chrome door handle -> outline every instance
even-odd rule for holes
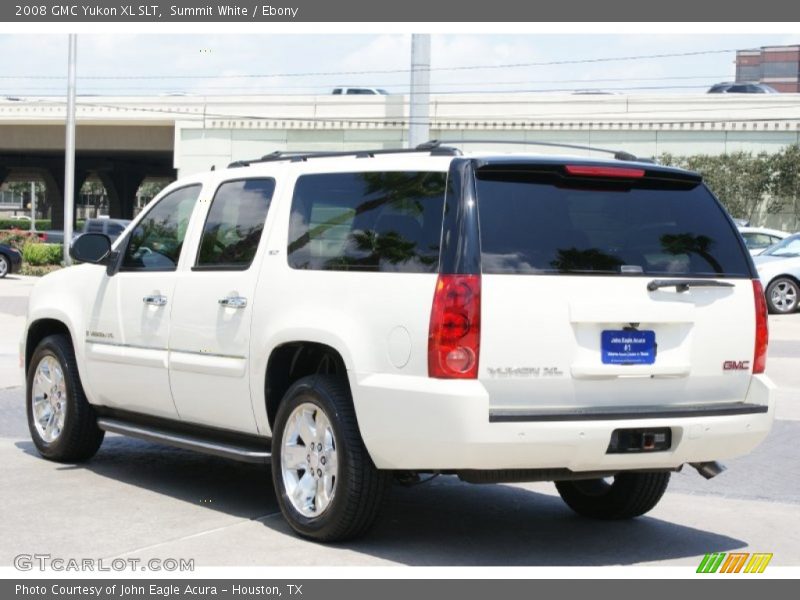
[[[229,296],[218,300],[219,304],[224,307],[229,308],[239,309],[247,307],[247,300],[245,297],[237,296]]]
[[[165,306],[167,303],[167,297],[163,295],[149,295],[142,298],[145,304],[156,306]]]

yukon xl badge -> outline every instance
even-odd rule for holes
[[[499,368],[488,367],[489,374],[493,377],[504,378],[515,377],[519,378],[544,377],[560,377],[565,374],[557,367],[497,367]]]
[[[738,370],[750,370],[750,361],[724,361],[723,366],[723,371]]]

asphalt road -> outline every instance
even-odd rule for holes
[[[295,538],[280,516],[267,469],[109,435],[95,459],[82,465],[60,465],[40,459],[29,439],[24,416],[24,394],[10,358],[21,328],[19,312],[31,283],[20,278],[5,289],[0,281],[0,456],[3,467],[0,490],[4,518],[0,519],[0,565],[9,565],[18,553],[45,553],[65,557],[194,558],[197,566],[302,565],[568,565],[696,565],[705,553],[715,551],[773,552],[773,565],[800,565],[800,443],[800,361],[800,314],[771,319],[772,342],[768,372],[780,386],[778,420],[768,439],[751,455],[726,462],[728,471],[708,482],[688,468],[674,476],[662,502],[646,517],[626,522],[595,522],[577,517],[560,501],[551,483],[475,486],[444,476],[413,488],[395,485],[377,527],[366,538],[348,544],[321,546]]]

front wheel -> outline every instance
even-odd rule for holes
[[[36,448],[44,458],[61,462],[76,462],[88,459],[94,455],[103,441],[104,433],[97,425],[96,414],[86,398],[81,384],[74,352],[70,339],[63,335],[52,335],[43,339],[34,349],[27,377],[27,414],[29,429]]]
[[[564,481],[555,482],[557,490],[567,505],[580,515],[592,518],[609,520],[618,519],[627,519],[643,515],[655,507],[665,492],[670,478],[670,472],[624,472],[618,474],[609,480],[603,479]]]
[[[794,312],[798,306],[798,301],[800,297],[800,289],[796,281],[786,277],[780,277],[770,283],[767,289],[766,296],[770,313],[786,314]]]
[[[282,514],[293,529],[300,535],[317,541],[332,542],[355,538],[365,533],[376,519],[390,482],[389,474],[375,467],[362,441],[348,387],[342,379],[330,376],[316,375],[300,379],[287,391],[277,413],[273,429],[272,452],[272,479]]]

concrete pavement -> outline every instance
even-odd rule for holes
[[[615,565],[645,564],[695,566],[707,551],[774,552],[773,565],[800,565],[800,531],[796,525],[800,506],[800,368],[800,314],[770,319],[772,341],[768,371],[780,388],[778,420],[770,438],[751,455],[726,462],[730,469],[712,481],[705,481],[690,468],[674,475],[665,498],[648,516],[628,522],[594,522],[577,517],[559,500],[551,483],[515,485],[473,486],[445,476],[412,488],[395,486],[377,527],[364,539],[344,545],[322,546],[295,538],[280,516],[267,469],[109,435],[95,459],[82,465],[62,465],[39,459],[28,436],[24,415],[24,395],[17,367],[17,341],[22,331],[25,299],[33,282],[29,277],[0,281],[0,464],[4,465],[0,486],[3,517],[0,521],[0,565],[9,565],[18,553],[46,553],[63,557],[194,558],[197,566],[248,565]]]

